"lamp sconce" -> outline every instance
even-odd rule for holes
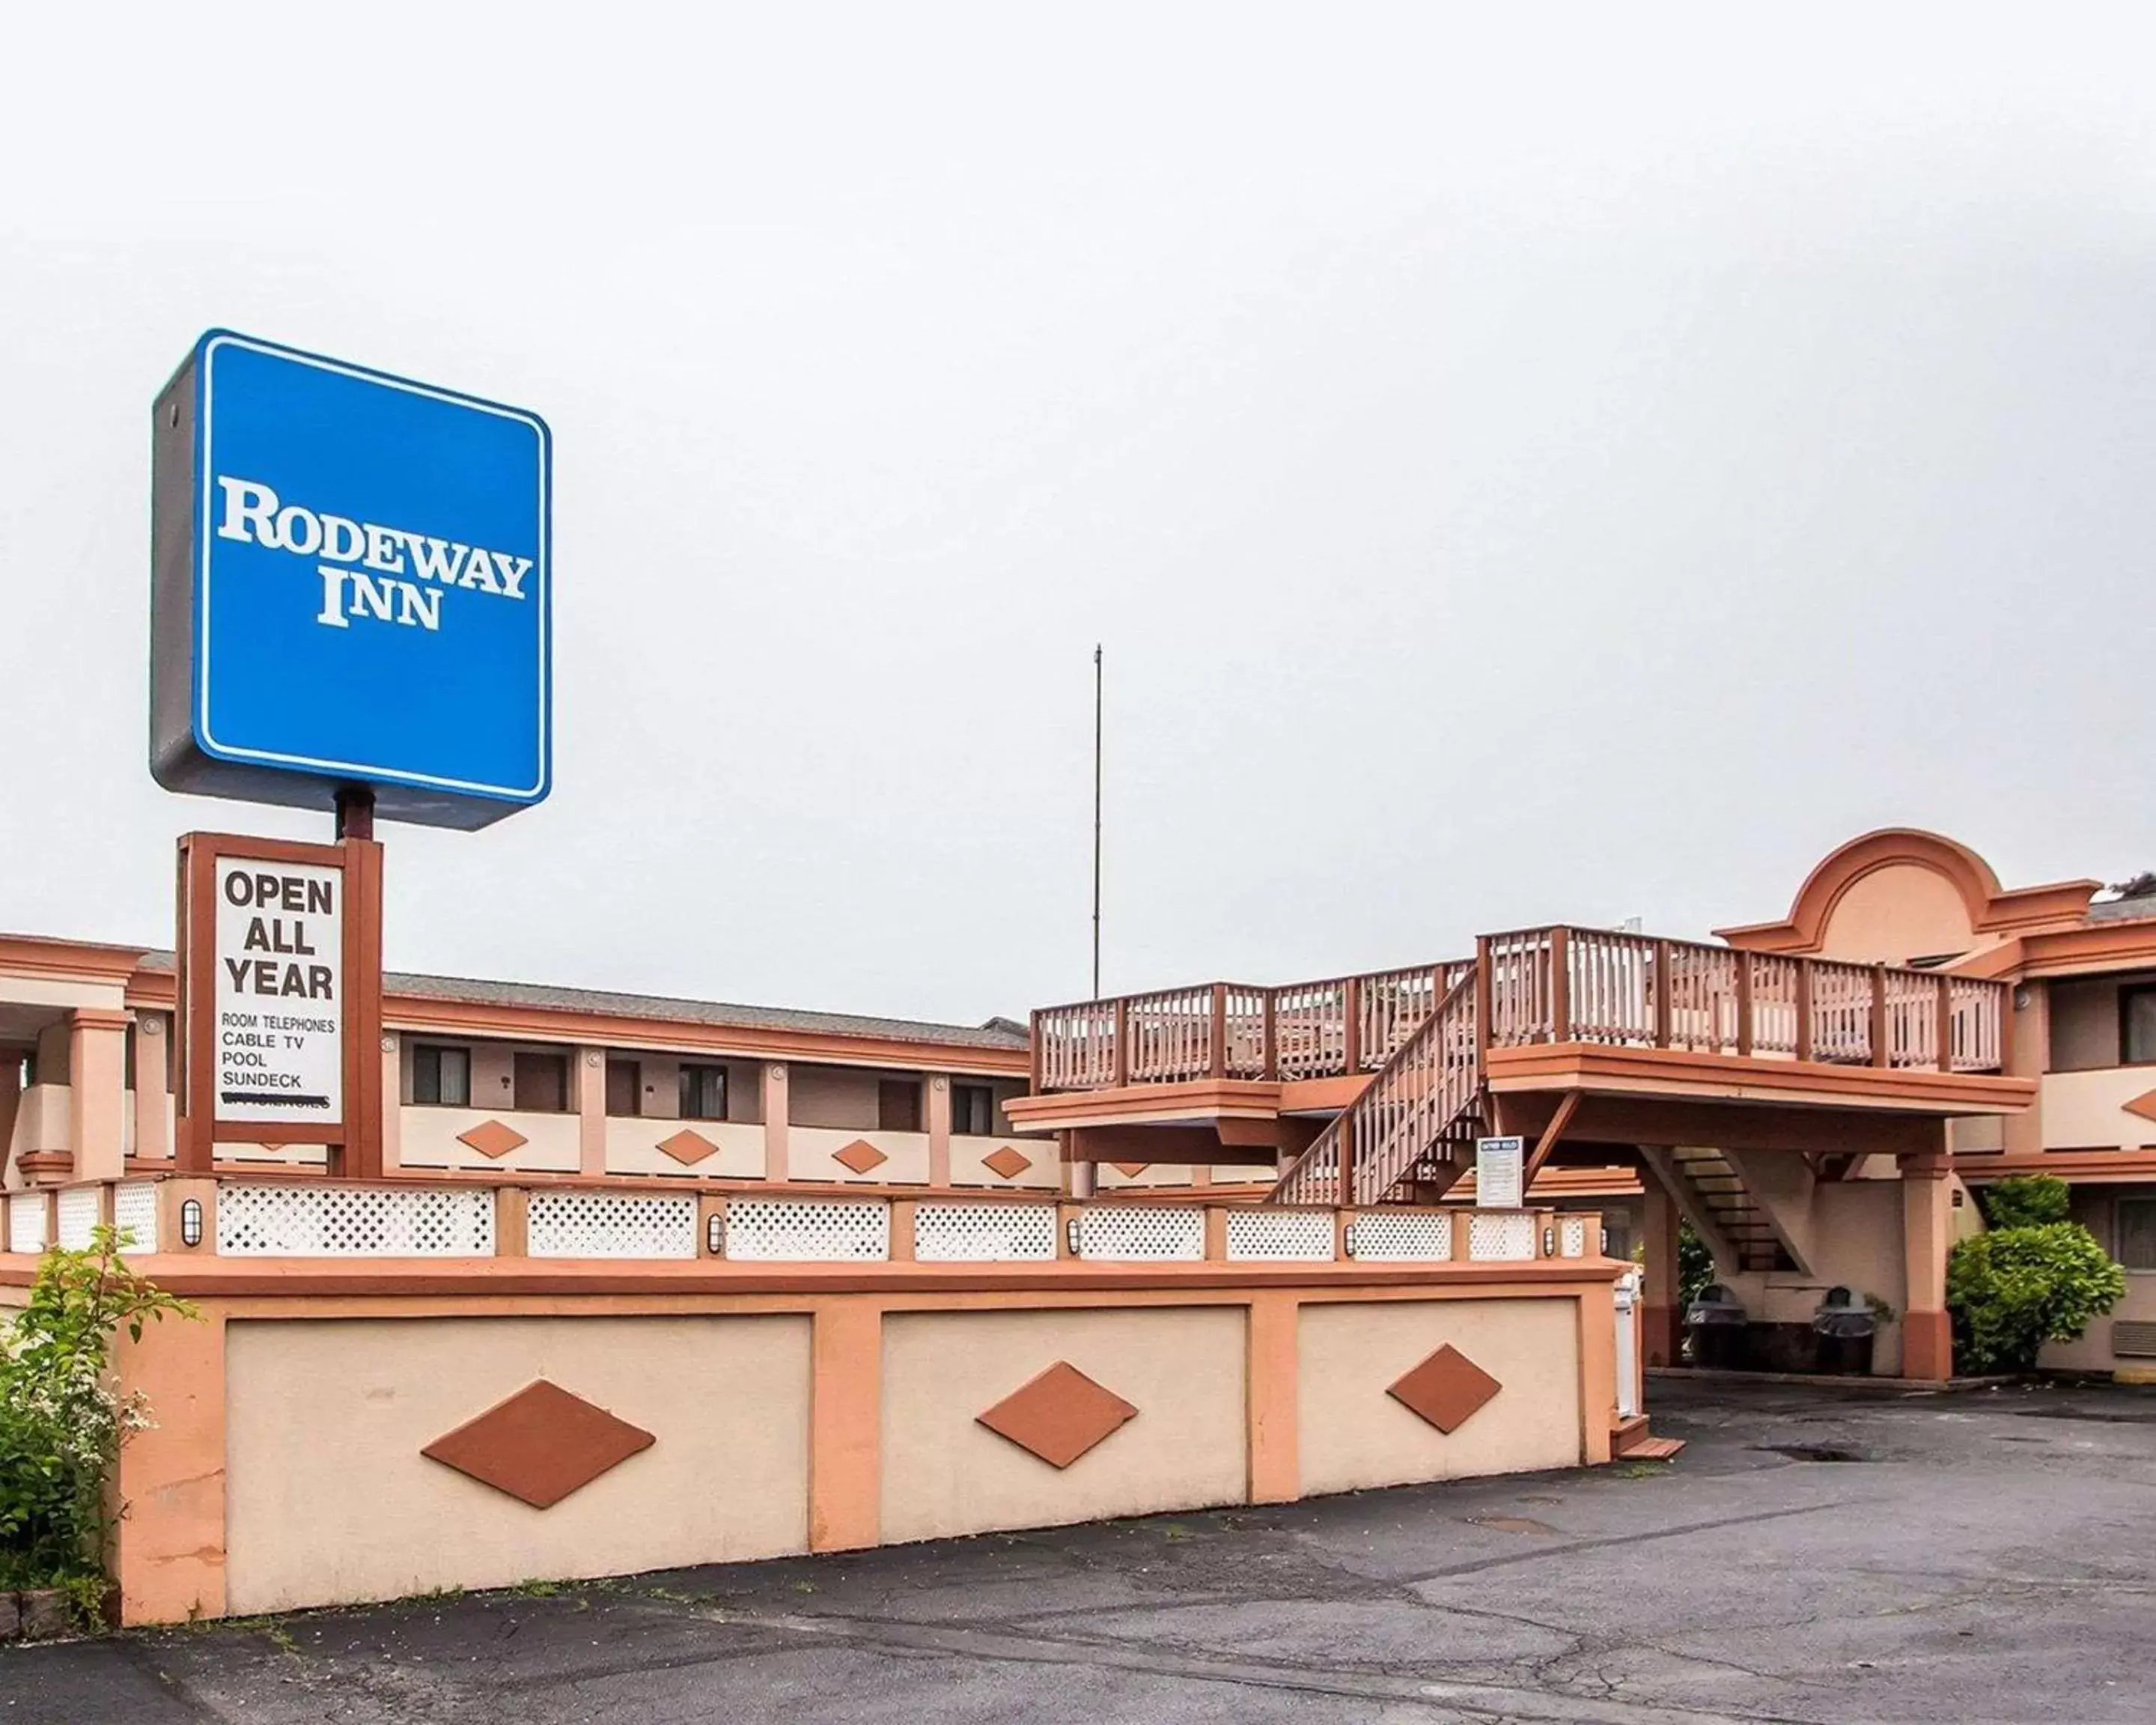
[[[200,1199],[190,1198],[182,1202],[180,1210],[180,1228],[182,1244],[188,1248],[198,1247],[202,1242],[203,1231],[203,1211]]]

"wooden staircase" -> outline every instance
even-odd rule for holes
[[[1697,1209],[1704,1214],[1734,1251],[1738,1270],[1751,1271],[1791,1271],[1798,1267],[1768,1214],[1752,1198],[1741,1178],[1717,1149],[1680,1147],[1670,1152],[1668,1167],[1687,1189]]]
[[[1466,966],[1432,1012],[1392,1052],[1354,1101],[1332,1121],[1281,1178],[1267,1200],[1276,1204],[1343,1205],[1404,1201],[1435,1202],[1465,1171],[1466,1154],[1481,1129],[1483,1097],[1474,967]]]

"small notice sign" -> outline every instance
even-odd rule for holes
[[[1517,1136],[1480,1138],[1477,1142],[1476,1204],[1481,1209],[1517,1209],[1523,1206],[1524,1138]]]
[[[237,855],[216,859],[213,972],[213,1119],[222,1122],[336,1124],[344,1114],[344,871],[341,868],[254,860]]]

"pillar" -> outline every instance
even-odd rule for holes
[[[951,1080],[948,1075],[937,1074],[927,1080],[925,1127],[927,1137],[928,1168],[927,1184],[936,1189],[947,1189],[951,1183],[951,1142],[952,1104]]]
[[[77,1007],[70,1012],[69,1047],[70,1142],[74,1158],[72,1177],[78,1181],[117,1181],[125,1173],[124,1118],[126,1042],[130,1018],[124,1009]]]
[[[606,1171],[607,1132],[607,1057],[603,1049],[586,1046],[575,1050],[575,1094],[579,1121],[579,1171],[585,1175],[603,1175]]]
[[[2006,1075],[2040,1079],[2048,1068],[2050,1055],[2049,983],[2042,980],[2030,980],[2014,984],[2010,993],[2008,1010],[2011,1013],[2011,1035],[2008,1038]],[[2046,1147],[2041,1086],[2035,1104],[2023,1111],[2002,1117],[2002,1148],[2009,1154],[2035,1154]]]
[[[762,1069],[762,1098],[765,1151],[765,1179],[771,1183],[783,1183],[789,1178],[788,1129],[789,1113],[788,1086],[788,1070],[785,1063],[767,1062]]]
[[[170,1027],[163,1014],[157,1013],[137,1014],[132,1028],[134,1117],[132,1155],[146,1159],[168,1160],[173,1152],[168,1125]]]
[[[393,1173],[402,1167],[401,1132],[403,1114],[402,1037],[393,1033],[382,1036],[380,1133],[381,1165],[384,1174]]]
[[[0,1050],[0,1189],[11,1189],[15,1183],[14,1172],[10,1166],[13,1130],[20,1104],[20,1055],[12,1050]]]
[[[177,1623],[222,1615],[225,1607],[225,1326],[223,1315],[212,1301],[196,1321],[168,1317],[145,1327],[139,1342],[122,1334],[114,1340],[114,1364],[121,1389],[145,1395],[152,1422],[121,1448],[116,1482],[116,1496],[133,1510],[114,1522],[110,1567],[119,1587],[123,1624]]]
[[[880,1416],[881,1311],[870,1298],[857,1295],[833,1297],[816,1308],[812,1321],[812,1367],[809,1458],[809,1549],[817,1552],[870,1548],[880,1543]]]
[[[1952,1330],[1945,1304],[1946,1260],[1953,1240],[1948,1159],[1943,1153],[1899,1157],[1902,1198],[1907,1309],[1902,1322],[1903,1377],[1940,1382],[1952,1376]]]
[[[1246,1372],[1248,1465],[1248,1497],[1252,1503],[1290,1502],[1301,1497],[1299,1450],[1299,1301],[1291,1291],[1268,1291],[1253,1294],[1248,1316]]]
[[[1678,1363],[1679,1211],[1675,1202],[1652,1169],[1643,1167],[1645,1265],[1640,1299],[1640,1321],[1643,1358],[1647,1366],[1668,1367]]]

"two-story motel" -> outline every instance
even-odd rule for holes
[[[2125,1373],[2156,1357],[2156,899],[2100,901],[2092,880],[2006,888],[1974,851],[1935,834],[1890,829],[1843,845],[1810,871],[1786,915],[1697,942],[1557,923],[1486,935],[1453,959],[1285,986],[1208,982],[957,1026],[403,974],[385,985],[382,1177],[355,1182],[318,1145],[223,1144],[183,1168],[173,1147],[171,960],[139,948],[0,936],[0,1133],[6,1197],[0,1307],[18,1302],[39,1250],[115,1221],[156,1278],[198,1301],[208,1321],[121,1347],[122,1376],[150,1394],[159,1423],[126,1450],[115,1568],[126,1617],[143,1621],[808,1550],[1483,1472],[1591,1463],[1646,1447],[1641,1367],[1676,1360],[1676,1224],[1688,1219],[1758,1324],[1801,1326],[1828,1286],[1845,1285],[1892,1312],[1874,1361],[1880,1374],[1939,1379],[1952,1371],[1943,1262],[1983,1181],[2039,1170],[2071,1182],[2077,1210],[2132,1275],[2126,1305],[2047,1363]],[[1474,1141],[1498,1132],[1527,1142],[1527,1208],[1475,1206]],[[1624,1260],[1636,1245],[1645,1276],[1636,1310]]]

